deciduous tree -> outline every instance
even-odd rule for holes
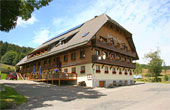
[[[0,21],[0,30],[3,31],[9,32],[11,29],[15,28],[15,25],[16,27],[18,17],[20,17],[24,20],[27,20],[32,17],[31,16],[32,12],[36,9],[38,9],[49,4],[52,0],[0,0],[0,10],[1,14]]]
[[[157,51],[151,52],[145,55],[145,58],[149,60],[149,64],[148,62],[149,68],[149,72],[155,77],[155,81],[158,82],[158,77],[162,71],[162,67],[163,61],[160,57],[160,53],[159,49],[155,50]]]

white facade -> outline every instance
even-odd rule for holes
[[[82,81],[85,81],[88,88],[89,87],[99,87],[99,83],[100,81],[104,81],[105,82],[104,87],[108,87],[111,84],[116,83],[118,85],[129,85],[134,84],[133,75],[133,69],[132,69],[121,67],[114,66],[108,65],[97,64],[89,63],[90,64],[86,64],[75,66],[66,67],[62,68],[62,71],[64,71],[64,69],[67,69],[68,73],[70,73],[72,72],[72,68],[75,67],[76,67],[77,79],[77,84]],[[81,69],[81,66],[85,66],[85,73],[80,73]],[[96,66],[99,66],[100,68],[100,73],[96,72]],[[105,73],[105,67],[109,68],[108,69],[108,73]],[[115,72],[117,72],[113,74],[112,68],[115,68]],[[118,73],[120,72],[121,69],[122,74]],[[125,75],[125,71],[127,72]]]

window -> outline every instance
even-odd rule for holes
[[[120,60],[121,60],[121,58],[118,54],[117,59]]]
[[[64,62],[67,62],[68,60],[68,55],[66,53],[64,56]]]
[[[127,75],[128,74],[126,68],[125,71],[125,75]]]
[[[56,62],[56,57],[54,57],[53,60],[53,62]]]
[[[51,57],[48,61],[48,64],[51,65]]]
[[[111,59],[114,60],[115,58],[115,54],[111,54]]]
[[[100,73],[100,66],[98,65],[96,65],[96,73]]]
[[[101,36],[100,37],[99,41],[102,42],[107,42],[107,39]]]
[[[122,73],[120,68],[119,71],[120,76]]]
[[[45,58],[44,63],[45,66],[47,64],[47,60]]]
[[[89,33],[90,32],[86,32],[82,37],[84,37],[88,35]]]
[[[130,75],[132,75],[132,71],[130,69]]]
[[[95,54],[98,55],[100,55],[100,51],[99,50],[95,50]]]
[[[71,60],[76,60],[76,53],[74,52],[72,53],[71,54]]]
[[[110,41],[114,46],[114,38],[111,38]]]
[[[85,50],[83,49],[81,50],[80,51],[80,58],[85,58]]]
[[[85,66],[81,66],[81,70],[80,73],[85,73]]]
[[[38,66],[40,66],[40,62],[38,62]]]
[[[68,69],[64,69],[64,73],[68,73]]]
[[[73,67],[72,69],[72,73],[76,73],[76,67]]]
[[[112,68],[112,74],[116,74],[116,72],[115,68]]]
[[[109,74],[107,73],[109,73],[108,68],[109,67],[105,67],[104,71],[105,69],[105,73]]]

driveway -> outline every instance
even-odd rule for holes
[[[10,86],[16,89],[19,93],[24,95],[28,98],[28,102],[14,109],[19,110],[73,110],[170,110],[170,86],[169,84],[147,83],[138,83],[137,85],[114,88],[109,89],[107,88],[86,88],[70,86],[61,86],[61,87],[54,85],[49,84],[30,81],[17,81],[1,80],[0,83],[3,84]]]

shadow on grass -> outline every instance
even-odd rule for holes
[[[39,108],[49,106],[53,106],[50,104],[46,104],[43,102],[50,101],[56,101],[69,102],[78,99],[94,99],[98,98],[102,96],[106,96],[106,95],[95,90],[91,88],[86,88],[70,86],[58,86],[49,84],[41,83],[30,84],[24,83],[6,83],[3,85],[7,85],[15,89],[18,93],[22,94],[28,98],[28,102],[18,107],[17,109],[23,109],[21,108],[28,109]]]

